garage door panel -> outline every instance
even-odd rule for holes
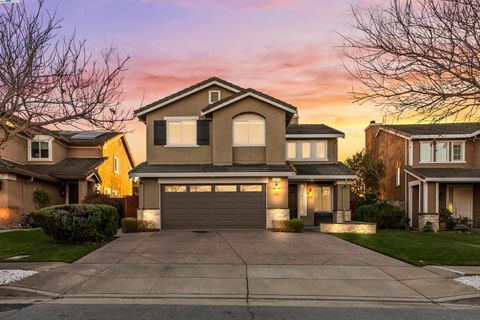
[[[161,209],[162,223],[162,228],[169,229],[265,229],[265,217],[266,197],[264,192],[240,192],[240,186],[237,185],[237,192],[165,192],[163,187],[162,189]],[[215,190],[213,184],[211,190]],[[265,187],[261,188],[264,191]]]

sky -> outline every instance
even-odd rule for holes
[[[93,53],[113,43],[122,55],[130,56],[125,75],[123,107],[135,109],[210,77],[216,76],[244,87],[252,87],[298,107],[301,123],[324,123],[344,132],[347,137],[339,142],[339,159],[343,160],[364,146],[364,129],[371,120],[382,121],[381,112],[370,106],[352,103],[351,91],[354,83],[343,67],[340,50],[342,40],[338,33],[349,32],[349,10],[351,5],[359,5],[357,0],[94,0],[46,0],[49,10],[56,10],[57,17],[62,17],[62,32],[69,33],[75,30],[79,37],[87,39],[87,46]],[[136,120],[126,125],[127,137],[137,163],[144,161],[146,146],[144,125]]]

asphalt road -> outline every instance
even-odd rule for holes
[[[460,319],[480,319],[480,310],[467,309],[429,308],[404,307],[398,308],[385,308],[313,307],[294,307],[260,306],[196,305],[115,304],[114,304],[50,304],[18,305],[0,305],[0,319],[34,319],[38,320],[49,319],[77,319],[81,320],[96,319],[133,319],[137,320],[146,319],[190,320],[195,319],[205,320],[228,319],[240,319],[259,320],[266,319],[279,320],[284,319],[293,320],[297,319],[308,320],[312,319],[373,320],[396,320],[425,319],[445,320]]]

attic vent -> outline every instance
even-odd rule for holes
[[[102,135],[104,133],[102,132],[82,132],[76,134],[71,137],[72,140],[92,140]]]

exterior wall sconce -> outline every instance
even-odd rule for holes
[[[272,178],[272,182],[275,182],[275,184],[273,188],[273,192],[276,194],[279,194],[280,192],[280,188],[279,183],[281,180],[281,178]]]
[[[278,182],[275,182],[275,187],[274,185],[273,190],[275,194],[279,194],[280,192],[280,185],[279,187]]]
[[[308,192],[308,198],[311,198],[313,195],[313,191],[311,187],[309,187]]]

